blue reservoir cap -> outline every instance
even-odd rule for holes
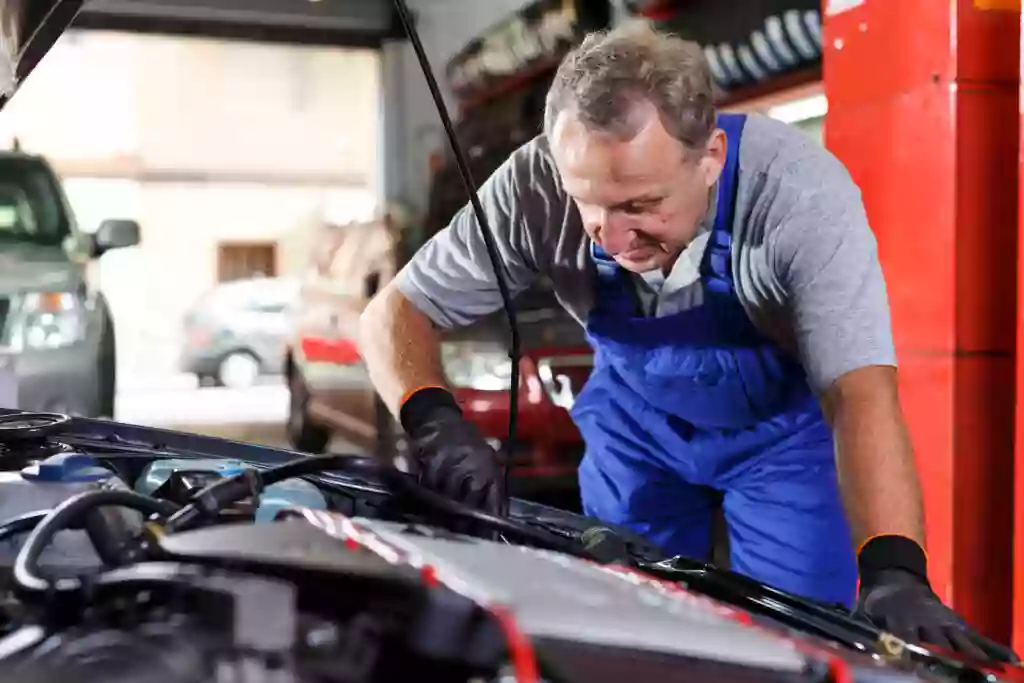
[[[96,458],[83,453],[61,453],[49,457],[36,464],[25,467],[21,472],[23,478],[31,480],[51,482],[85,482],[98,481],[111,478],[115,474],[102,466]]]
[[[230,460],[217,464],[216,471],[224,477],[230,477],[238,474],[244,471],[247,467],[239,461],[233,460]]]

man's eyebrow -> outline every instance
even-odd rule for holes
[[[633,205],[657,203],[665,199],[662,193],[650,193],[648,194],[642,195],[619,202],[609,207],[611,209],[619,209]]]

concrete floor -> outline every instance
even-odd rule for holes
[[[127,423],[176,429],[265,445],[289,447],[286,439],[284,426],[288,407],[288,391],[279,379],[269,379],[251,388],[239,390],[216,387],[199,387],[194,378],[185,374],[136,380],[132,384],[119,386],[116,409],[116,419]],[[335,451],[352,451],[352,445],[340,440],[330,447]]]

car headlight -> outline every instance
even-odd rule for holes
[[[55,349],[71,345],[85,339],[87,320],[86,311],[80,298],[72,292],[36,292],[25,295],[22,300],[16,325],[12,331],[12,344],[17,350],[29,349],[36,350]]]
[[[510,387],[512,366],[507,350],[499,346],[473,342],[443,342],[442,347],[442,360],[446,377],[453,387],[487,391],[508,391]]]

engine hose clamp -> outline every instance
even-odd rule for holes
[[[906,642],[895,635],[891,633],[883,631],[878,635],[877,643],[879,647],[884,655],[893,658],[902,658],[906,649]]]

